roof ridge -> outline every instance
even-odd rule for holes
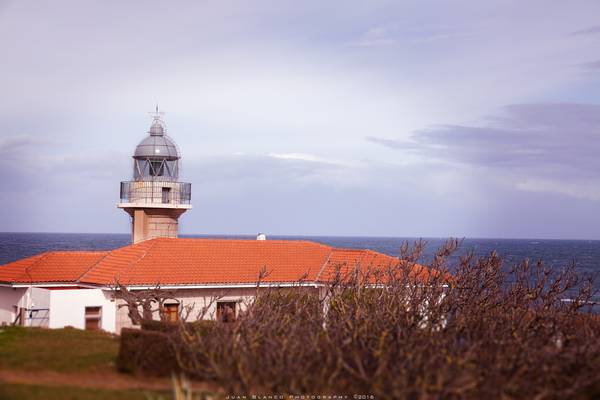
[[[34,282],[32,277],[29,271],[29,269],[33,267],[39,262],[45,258],[50,254],[54,252],[47,252],[49,251],[39,254],[40,257],[37,259],[31,264],[27,266],[23,269],[23,274],[26,274],[29,279],[30,283]]]
[[[293,243],[298,243],[318,245],[328,247],[332,247],[332,246],[319,242],[311,240],[303,239],[278,239],[258,240],[250,238],[222,238],[200,237],[180,237],[174,238],[160,237],[159,237],[148,240],[149,241],[208,241],[231,242],[235,242],[266,243],[274,244]]]
[[[144,251],[143,249],[143,254],[133,261],[126,267],[119,272],[121,273],[116,274],[115,277],[115,284],[118,280],[117,276],[119,278],[122,274],[124,269],[127,269],[127,272],[131,269],[133,265],[142,260],[148,253],[156,244],[156,243],[160,241],[156,239],[169,239],[167,238],[155,238],[148,241],[151,243]],[[135,246],[135,244],[131,245],[129,246]]]
[[[330,251],[327,257],[327,258],[320,268],[318,272],[315,277],[314,281],[317,282],[318,282],[319,279],[326,266],[327,266],[330,260],[333,253],[334,248],[330,248]]]
[[[83,253],[87,254],[106,253],[113,251],[111,250],[54,250],[46,253],[63,254],[70,254]]]
[[[102,257],[95,263],[91,266],[84,272],[74,281],[77,283],[81,283],[81,279],[89,272],[95,267],[102,261],[111,254],[113,250],[109,250],[111,251],[105,251],[105,253],[103,257]]]
[[[333,250],[342,251],[355,252],[359,252],[372,251],[369,249],[358,249],[354,248],[336,247],[332,247]]]

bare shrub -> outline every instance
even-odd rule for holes
[[[339,266],[332,279],[321,287],[274,288],[257,290],[256,298],[234,322],[205,325],[181,324],[175,342],[180,369],[191,377],[215,381],[230,393],[329,394],[369,394],[379,398],[412,399],[433,399],[528,398],[536,399],[593,398],[600,395],[600,320],[584,310],[591,298],[591,282],[579,279],[572,264],[557,274],[540,263],[523,262],[509,269],[503,267],[501,259],[494,253],[478,258],[471,254],[461,258],[451,275],[448,271],[447,262],[460,243],[451,239],[424,269],[417,265],[424,243],[402,246],[400,263],[394,266]]]
[[[124,285],[117,281],[113,287],[113,291],[115,298],[120,299],[124,302],[118,305],[118,308],[127,308],[129,318],[131,319],[133,325],[139,325],[146,320],[153,320],[154,314],[158,314],[161,321],[167,322],[169,318],[164,306],[167,301],[171,300],[177,302],[176,291],[162,289],[158,282],[153,289],[137,290],[130,290]],[[192,310],[188,307],[184,307],[182,312],[186,318]]]

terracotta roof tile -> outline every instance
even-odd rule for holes
[[[260,271],[264,266],[270,273],[265,282],[294,282],[307,273],[307,279],[313,279],[331,251],[330,247],[311,242],[297,241],[281,241],[186,239],[161,239],[150,240],[151,245],[142,257],[130,264],[119,268],[118,273],[114,273],[115,263],[107,257],[93,271],[101,271],[105,274],[93,283],[112,283],[116,277],[121,283],[133,285],[140,284],[199,284],[222,283],[251,283],[256,281]],[[86,273],[81,281],[88,281],[89,277]],[[111,273],[104,273],[110,267]]]
[[[109,252],[95,265],[80,276],[78,281],[93,284],[111,284],[120,279],[123,272],[134,265],[143,258],[154,244],[157,239],[155,239],[123,247]]]
[[[0,282],[21,283],[56,282],[75,282],[86,270],[90,268],[105,256],[106,252],[49,252],[38,255],[13,262],[0,267]]]
[[[268,240],[237,240],[174,238],[158,238],[106,252],[51,252],[17,261],[0,267],[0,282],[69,282],[85,284],[112,285],[117,281],[127,285],[156,285],[246,284],[255,282],[263,267],[270,273],[263,281],[274,283],[295,282],[303,277],[307,281],[326,281],[332,278],[338,265],[348,272],[358,265],[363,269],[396,265],[399,259],[369,250],[340,249],[308,241]]]
[[[318,278],[319,281],[328,281],[332,279],[338,270],[343,274],[349,273],[353,271],[357,268],[364,272],[368,270],[379,269],[384,269],[390,267],[397,266],[399,262],[398,258],[390,256],[370,250],[346,249],[332,248],[331,256]]]

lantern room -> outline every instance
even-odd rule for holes
[[[136,148],[134,154],[134,171],[133,175],[135,181],[177,181],[179,173],[179,163],[180,155],[176,145],[173,140],[166,135],[166,131],[164,123],[160,117],[160,113],[157,111],[149,131],[149,136],[143,139]]]

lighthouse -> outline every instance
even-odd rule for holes
[[[152,122],[147,137],[142,140],[136,148],[133,157],[133,181],[121,181],[120,192],[120,201],[117,206],[127,212],[131,217],[132,242],[137,243],[142,241],[159,237],[178,237],[178,219],[186,211],[191,208],[191,183],[179,182],[180,160],[180,153],[175,143],[166,133],[166,127],[157,106],[155,111],[152,115]]]

